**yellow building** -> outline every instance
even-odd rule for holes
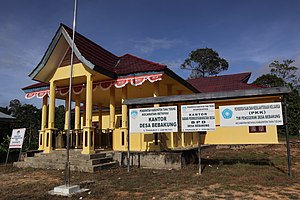
[[[127,99],[164,96],[185,95],[198,93],[209,94],[221,94],[217,92],[236,90],[243,91],[261,88],[246,83],[252,73],[245,73],[198,79],[184,80],[165,65],[160,64],[145,60],[129,54],[117,56],[91,41],[78,33],[75,33],[75,39],[72,96],[71,102],[75,102],[75,120],[71,135],[71,148],[82,149],[82,154],[92,154],[97,149],[111,149],[115,151],[127,151],[128,119],[128,108],[123,102]],[[27,99],[36,97],[42,99],[42,113],[41,128],[39,136],[39,149],[47,153],[55,149],[64,147],[63,136],[68,126],[68,89],[70,69],[71,40],[72,30],[68,27],[61,24],[39,64],[29,75],[34,80],[39,82],[23,88]],[[256,103],[281,102],[283,93],[274,92],[268,95],[264,94],[249,96],[238,96],[234,94],[231,98],[216,98],[204,99],[203,102],[216,103],[216,131],[209,132],[203,134],[202,143],[207,144],[249,144],[278,143],[276,126],[258,127],[219,127],[218,106]],[[152,133],[132,134],[130,138],[130,148],[134,151],[158,151],[189,148],[197,144],[197,133],[186,133],[180,132],[158,134]],[[65,130],[57,130],[54,123],[56,99],[65,100]],[[183,104],[177,102],[169,105],[178,105]]]

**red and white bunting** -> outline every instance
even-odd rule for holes
[[[105,91],[109,89],[110,89],[110,88],[113,84],[113,82],[111,81],[106,81],[104,82],[100,82],[99,85],[100,88]]]
[[[116,88],[121,88],[125,86],[129,81],[129,80],[125,78],[123,79],[118,79],[116,80],[114,85],[115,85]]]
[[[27,99],[31,99],[36,96],[38,98],[42,98],[46,95],[49,95],[50,91],[48,90],[42,90],[40,91],[30,92],[25,94],[25,98]]]
[[[82,92],[84,88],[81,84],[81,86],[75,86],[71,89],[73,89],[73,93],[76,95],[82,94],[80,93]]]
[[[106,90],[110,89],[110,87],[114,85],[117,88],[122,88],[125,86],[130,82],[132,86],[137,86],[141,85],[147,80],[152,83],[156,81],[158,81],[162,80],[162,78],[163,74],[161,73],[159,74],[155,74],[139,76],[135,76],[123,78],[120,78],[116,80],[107,81],[97,82],[93,84],[93,92],[94,90],[95,92],[98,87],[102,90],[106,91]],[[25,94],[25,98],[27,99],[31,99],[35,96],[38,98],[42,98],[46,95],[50,95],[50,89],[45,89],[47,90],[43,90],[34,92],[29,92]],[[83,85],[77,85],[72,88],[73,93],[77,95],[81,94],[85,86]],[[59,93],[62,97],[68,94],[69,92],[69,88],[57,88],[55,93]]]
[[[156,81],[158,81],[162,80],[162,75],[164,74],[156,74],[148,76],[148,78],[147,79],[152,83]]]
[[[59,89],[58,90],[60,95],[63,96],[67,95],[69,92],[69,88],[61,88]]]
[[[131,79],[131,85],[136,86],[142,85],[146,80],[146,77],[135,77]]]

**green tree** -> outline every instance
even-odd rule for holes
[[[59,130],[64,130],[65,116],[65,107],[62,105],[61,105],[55,108],[55,127]]]
[[[298,69],[299,68],[295,66],[291,66],[292,63],[294,63],[294,60],[288,59],[287,60],[283,60],[283,61],[281,64],[280,62],[276,60],[272,62],[269,66],[271,70],[271,74],[275,75],[280,78],[284,80],[284,82],[289,83],[293,84],[291,85],[295,85],[298,83],[298,79],[296,75],[296,73]]]
[[[270,74],[266,74],[259,77],[252,83],[263,86],[270,87],[277,87],[287,85],[292,89],[291,93],[286,96],[287,105],[288,105],[287,109],[288,119],[289,133],[292,135],[299,135],[300,125],[299,121],[300,119],[300,99],[299,92],[296,88],[298,82],[298,78],[296,74],[298,67],[294,66],[289,66],[295,61],[291,60],[283,60],[283,63],[280,63],[277,61],[272,62],[269,66],[270,68]],[[285,134],[285,126],[279,126],[277,131],[281,134]]]
[[[32,149],[37,149],[38,147],[38,142],[39,132],[41,121],[40,123],[41,117],[41,110],[34,106],[29,104],[26,104],[22,105],[20,101],[16,99],[10,102],[10,110],[14,113],[13,116],[16,117],[16,120],[18,122],[13,124],[13,128],[26,128],[26,131],[23,144],[23,149],[27,150]]]
[[[288,121],[289,134],[294,135],[299,135],[300,125],[299,121],[300,119],[300,99],[299,92],[297,89],[293,88],[291,93],[290,94],[286,96],[287,105],[287,109]],[[283,132],[285,131],[281,130],[285,127],[283,126],[280,128],[282,133]]]
[[[285,84],[284,80],[281,78],[280,78],[273,74],[265,74],[261,76],[256,79],[253,83],[254,84],[267,87],[277,87],[284,86]]]
[[[219,74],[219,73],[228,69],[229,65],[227,61],[225,59],[221,58],[217,52],[210,48],[204,48],[202,49],[197,49],[191,52],[188,57],[181,66],[181,69],[184,69],[191,70],[191,73],[190,78],[194,78],[210,76]]]
[[[9,106],[9,110],[12,116],[17,117],[17,113],[18,114],[21,107],[21,102],[17,99],[13,99],[15,100],[11,100]]]
[[[6,106],[7,107],[0,107],[0,112],[10,115],[12,113],[8,110],[10,109]]]

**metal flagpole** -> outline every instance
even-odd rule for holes
[[[68,109],[68,121],[67,140],[67,158],[65,166],[65,186],[69,187],[70,185],[70,163],[69,159],[70,141],[70,137],[71,119],[71,107],[72,89],[72,85],[73,67],[73,61],[74,47],[74,43],[76,27],[77,9],[77,0],[74,0],[74,7],[73,24],[72,43],[71,63],[70,68],[70,73],[69,90]]]

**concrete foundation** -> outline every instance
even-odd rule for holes
[[[163,169],[180,169],[188,164],[193,163],[194,163],[197,158],[196,151],[194,150],[185,150],[187,151],[171,152],[130,152],[130,165],[132,166],[136,166],[144,168]],[[115,160],[119,162],[120,166],[127,166],[127,152],[110,152],[110,153],[113,158],[113,160]]]
[[[65,186],[67,185],[60,185],[62,186],[58,186],[54,188],[55,189],[48,192],[48,193],[52,195],[67,196],[69,197],[73,195],[73,194],[89,191],[89,189],[80,189],[79,185]]]

